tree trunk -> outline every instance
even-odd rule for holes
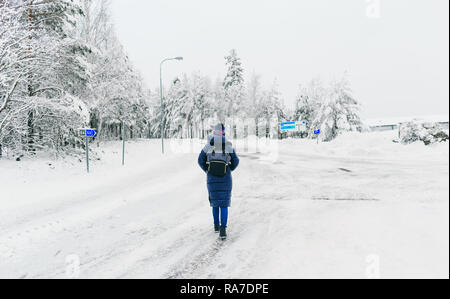
[[[28,115],[27,125],[28,129],[28,151],[32,152],[36,151],[34,149],[34,114],[31,110]]]
[[[202,117],[201,124],[201,139],[204,139],[205,137],[204,121],[204,120]]]
[[[33,111],[30,111],[28,115],[27,125],[28,129],[28,151],[34,151],[34,145],[33,147],[34,141],[34,115]],[[29,37],[28,37],[31,43],[32,37],[32,32],[33,28],[32,24],[33,20],[33,12],[31,7],[33,4],[33,0],[30,0],[29,3],[30,6],[28,11],[29,31]],[[30,99],[33,95],[32,76],[30,72],[28,79],[28,92]],[[30,59],[31,57],[31,52],[32,50],[31,45],[28,49],[28,54]]]

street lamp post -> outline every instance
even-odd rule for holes
[[[161,105],[161,125],[160,123],[161,130],[161,136],[162,150],[162,154],[164,154],[164,116],[163,97],[163,90],[162,71],[162,67],[164,62],[172,60],[176,60],[180,61],[183,60],[183,57],[177,57],[173,58],[168,58],[163,60],[160,64],[160,85]]]

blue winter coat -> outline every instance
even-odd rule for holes
[[[239,163],[239,159],[237,155],[230,142],[226,141],[225,137],[223,137],[222,141],[226,146],[226,152],[229,157],[230,164],[227,170],[227,174],[223,177],[219,177],[212,175],[208,173],[208,167],[207,163],[208,159],[208,154],[214,146],[214,138],[210,137],[209,142],[204,148],[201,152],[198,158],[198,164],[207,175],[207,186],[209,194],[209,200],[212,207],[228,207],[231,205],[232,183],[232,176],[231,172],[237,168]]]

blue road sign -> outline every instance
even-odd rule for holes
[[[295,130],[296,128],[296,123],[294,122],[284,122],[282,123],[281,124],[281,131],[285,132],[291,130]]]
[[[281,127],[283,131],[284,130],[292,130],[296,129],[296,126],[294,125],[292,126],[283,126]]]
[[[87,129],[86,132],[86,136],[89,137],[97,137],[97,130],[95,129]]]
[[[86,142],[86,148],[85,146],[86,152],[86,163],[87,171],[89,174],[89,140],[90,136],[92,138],[97,137],[97,129],[79,129],[80,136],[84,137]]]
[[[315,130],[314,133],[315,135],[320,134],[321,131],[319,130]]]

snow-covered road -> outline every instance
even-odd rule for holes
[[[0,161],[0,278],[62,278],[67,277],[98,278],[288,278],[445,277],[449,276],[449,184],[448,144],[431,149],[419,144],[407,147],[390,143],[385,135],[370,135],[357,146],[325,145],[304,141],[289,140],[277,143],[277,155],[270,157],[267,153],[245,152],[241,149],[241,165],[234,175],[234,187],[228,240],[222,243],[213,232],[211,214],[207,199],[205,176],[196,164],[196,151],[202,149],[199,141],[192,143],[193,153],[169,153],[163,158],[159,152],[159,143],[155,141],[132,142],[128,146],[126,168],[120,168],[120,144],[108,143],[100,154],[102,161],[94,162],[91,175],[82,174],[83,164],[64,161],[49,166],[45,160],[18,162]]]

